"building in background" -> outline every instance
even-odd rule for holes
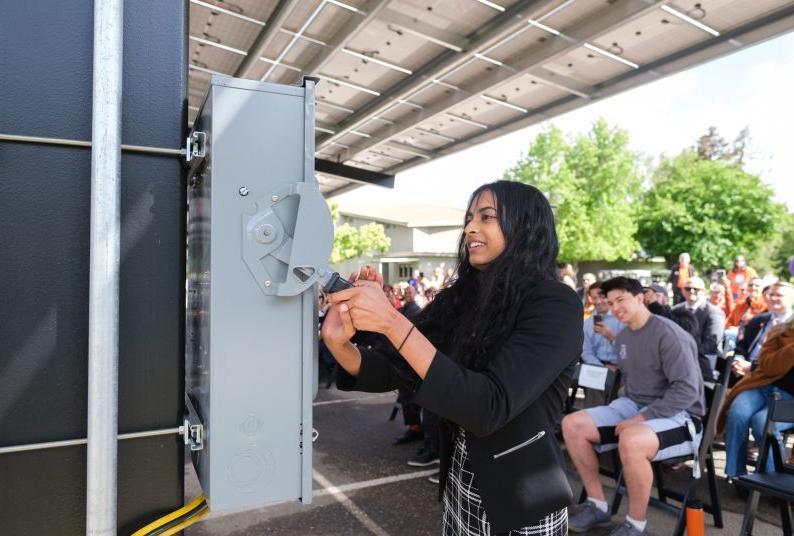
[[[341,273],[347,275],[365,264],[370,263],[378,265],[386,283],[392,284],[410,279],[415,271],[421,272],[431,281],[440,268],[440,274],[446,274],[447,270],[456,266],[458,240],[462,229],[465,214],[465,210],[420,204],[388,204],[390,205],[346,206],[339,206],[339,224],[347,223],[352,226],[357,227],[373,222],[383,225],[386,234],[392,242],[388,252],[369,258],[359,257],[338,263],[333,267]]]

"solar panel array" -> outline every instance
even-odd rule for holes
[[[213,73],[281,83],[297,83],[303,75],[317,76],[316,157],[371,171],[394,173],[533,124],[584,105],[794,29],[794,3],[790,0],[705,0],[701,1],[597,0],[190,0],[189,99],[190,118],[195,117]],[[323,192],[329,196],[361,184],[336,175],[318,174]]]

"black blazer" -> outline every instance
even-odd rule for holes
[[[509,317],[516,319],[511,334],[502,344],[486,370],[477,372],[463,367],[442,352],[437,352],[424,381],[412,380],[399,366],[395,366],[387,351],[359,347],[363,356],[359,377],[354,378],[341,371],[337,382],[340,389],[382,392],[405,386],[414,392],[414,402],[441,416],[447,422],[442,426],[441,445],[440,497],[443,493],[451,458],[455,431],[458,426],[465,430],[470,462],[476,476],[481,498],[494,532],[499,533],[536,523],[540,519],[527,519],[526,502],[529,498],[522,491],[522,483],[526,483],[532,463],[529,450],[520,446],[539,433],[538,426],[545,426],[545,436],[554,443],[557,460],[548,460],[550,468],[561,460],[554,437],[555,426],[559,423],[575,364],[581,353],[583,334],[583,307],[575,292],[567,286],[556,281],[543,281],[530,290]]]
[[[738,356],[747,357],[751,354],[756,342],[761,342],[756,340],[758,336],[772,316],[768,311],[757,315],[750,320],[744,328],[741,339],[736,342],[735,353]]]

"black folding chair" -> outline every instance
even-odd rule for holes
[[[720,500],[716,482],[716,477],[712,449],[712,443],[716,430],[716,420],[725,398],[726,388],[722,383],[705,382],[705,394],[707,409],[707,413],[703,420],[703,434],[698,453],[701,469],[701,478],[705,476],[709,490],[710,502],[704,505],[704,510],[712,515],[715,527],[723,528]],[[677,524],[673,535],[678,536],[683,535],[685,527],[685,508],[687,503],[696,491],[699,480],[689,474],[684,493],[665,488],[662,467],[662,462],[683,462],[694,459],[694,455],[688,455],[652,462],[652,466],[658,499],[652,497],[649,501],[649,505],[671,512],[677,516]],[[616,514],[619,509],[622,498],[627,492],[622,473],[617,478],[615,495],[611,507],[611,514]],[[676,500],[680,505],[669,504],[668,499]]]
[[[574,405],[579,388],[585,388],[603,392],[605,405],[611,403],[618,395],[621,377],[620,371],[594,365],[579,363],[574,370],[571,392],[566,402],[566,414],[579,410]],[[615,480],[620,471],[620,462],[617,450],[613,450],[599,455],[599,473]],[[603,379],[599,384],[587,380],[594,376],[587,373],[601,371]],[[583,486],[579,499],[580,504],[586,500],[586,491]],[[610,465],[601,462],[604,456],[608,457]],[[576,474],[575,470],[571,470],[570,474]],[[607,374],[602,374],[605,369]]]
[[[792,523],[790,507],[790,502],[794,501],[794,468],[783,464],[783,451],[785,446],[779,443],[773,432],[773,427],[776,422],[794,422],[794,401],[788,401],[776,398],[770,401],[756,473],[736,477],[734,481],[738,486],[749,491],[749,496],[747,500],[740,535],[744,536],[752,534],[754,515],[761,495],[768,495],[778,499],[783,532],[785,536],[792,536]],[[774,466],[774,471],[767,473],[766,468],[770,447],[772,451]]]
[[[575,368],[568,398],[565,405],[565,413],[571,413],[578,410],[574,405],[579,389],[586,387],[580,384],[580,377],[584,382],[583,374],[587,374],[589,370],[600,369],[606,369],[607,373],[602,383],[589,385],[586,388],[604,392],[605,400],[605,404],[608,404],[617,397],[621,378],[619,370],[614,370],[596,365],[592,365],[583,363],[578,363]]]

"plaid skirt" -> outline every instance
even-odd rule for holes
[[[491,528],[477,488],[467,455],[464,430],[460,429],[457,435],[443,499],[442,532],[444,536],[492,536]],[[533,525],[509,531],[505,536],[567,536],[568,530],[567,507],[546,516]]]

